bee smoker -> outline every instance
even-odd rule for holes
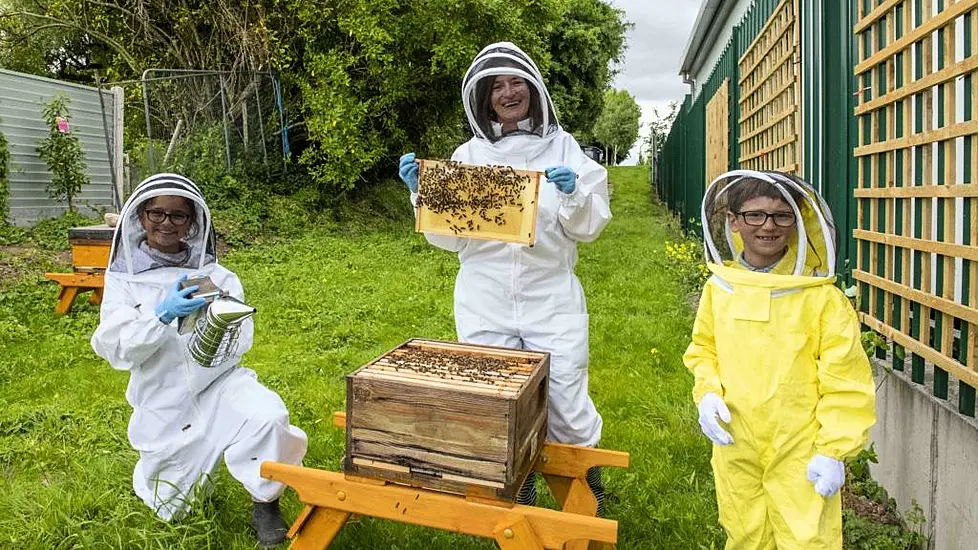
[[[203,283],[197,280],[184,282],[186,286],[197,284],[201,289],[192,296],[200,295],[208,301],[193,315],[180,320],[184,322],[178,327],[181,334],[193,331],[187,346],[191,358],[200,366],[210,368],[221,364],[234,353],[241,324],[257,312],[256,308],[228,295],[209,282],[209,277]]]

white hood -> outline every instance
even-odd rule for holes
[[[553,104],[540,72],[531,58],[513,43],[501,42],[487,46],[474,59],[463,80],[462,87],[462,97],[467,117],[473,133],[477,138],[491,142],[495,142],[501,139],[493,129],[493,122],[487,109],[480,109],[479,104],[487,105],[486,97],[491,91],[491,83],[494,77],[504,75],[521,77],[526,80],[531,91],[531,104],[528,119],[520,122],[520,130],[513,135],[535,135],[542,138],[555,135],[559,127]]]
[[[183,197],[196,205],[196,232],[188,236],[185,242],[190,250],[191,264],[184,267],[200,270],[206,265],[216,263],[216,239],[209,210],[197,185],[185,177],[170,173],[155,174],[141,182],[124,205],[115,232],[111,249],[108,274],[133,276],[133,257],[137,253],[139,245],[145,238],[145,232],[139,219],[139,206],[155,197],[167,195]]]

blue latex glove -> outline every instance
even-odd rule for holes
[[[196,285],[181,289],[180,285],[187,277],[183,275],[174,285],[164,299],[164,301],[156,307],[155,312],[163,324],[170,324],[174,319],[184,317],[194,312],[206,303],[206,300],[202,298],[187,298],[191,294],[199,289]]]
[[[570,194],[574,192],[576,188],[576,184],[577,174],[572,170],[564,165],[548,167],[545,171],[548,181],[554,184],[558,190],[565,194]]]
[[[404,155],[400,157],[399,166],[399,176],[402,181],[407,184],[409,190],[413,193],[417,193],[419,168],[415,161],[416,155],[412,152]]]

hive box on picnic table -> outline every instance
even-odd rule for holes
[[[447,492],[503,500],[513,500],[541,450],[547,431],[547,395],[550,357],[548,353],[427,340],[411,339],[347,376],[347,434],[345,473]]]
[[[72,258],[74,271],[86,271],[95,272],[104,271],[108,266],[114,228],[104,225],[97,225],[93,226],[77,227],[69,229],[68,237],[72,248]]]

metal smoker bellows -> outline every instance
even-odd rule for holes
[[[256,308],[229,296],[220,296],[203,307],[206,311],[201,312],[195,325],[193,334],[188,344],[188,351],[196,363],[203,367],[209,368],[223,363],[236,349],[239,330],[242,323],[256,312]]]

